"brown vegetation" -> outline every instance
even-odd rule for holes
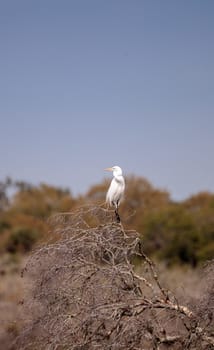
[[[129,349],[213,349],[213,263],[208,264],[202,279],[199,272],[203,263],[214,258],[214,195],[210,193],[200,193],[182,202],[173,202],[167,192],[153,187],[146,179],[133,176],[126,178],[126,197],[120,208],[120,214],[125,230],[114,222],[114,213],[101,209],[109,182],[105,181],[92,187],[85,196],[74,198],[69,191],[42,184],[36,187],[22,182],[15,182],[10,179],[0,182],[0,278],[0,343],[4,350],[11,349],[11,342],[17,338],[12,349]],[[27,255],[31,256],[22,280],[18,274]],[[158,273],[151,260],[157,261]],[[92,203],[91,209],[84,205]],[[143,251],[139,248],[143,243]]]
[[[120,208],[120,213],[123,223],[127,229],[134,229],[143,235],[145,251],[151,256],[165,261],[169,264],[188,264],[194,267],[203,262],[214,257],[214,195],[210,193],[200,193],[182,202],[177,203],[172,201],[169,194],[165,191],[156,188],[143,178],[132,176],[126,178],[126,197]],[[91,187],[85,196],[74,198],[70,191],[42,184],[34,186],[21,182],[14,182],[7,178],[5,181],[0,183],[0,233],[1,237],[0,252],[23,253],[30,251],[37,242],[46,241],[49,237],[50,226],[47,221],[50,215],[59,212],[69,212],[80,206],[90,203],[94,205],[103,203],[109,182],[105,181],[100,184]],[[14,192],[13,196],[8,197],[7,190],[12,188]]]
[[[59,214],[52,218],[53,233],[61,236],[57,242],[50,243],[36,250],[31,256],[23,273],[25,277],[33,281],[32,288],[26,296],[23,306],[23,313],[26,324],[24,329],[15,341],[13,349],[56,349],[60,350],[107,349],[187,349],[210,349],[214,348],[213,319],[214,300],[212,291],[214,286],[213,269],[213,264],[209,264],[207,268],[209,285],[205,291],[202,299],[191,305],[181,304],[176,295],[174,295],[161,284],[155,266],[145,253],[144,248],[137,232],[132,230],[124,230],[122,225],[113,223],[111,213],[100,207],[84,207],[67,215]],[[137,274],[134,262],[136,258],[143,264],[142,274]]]

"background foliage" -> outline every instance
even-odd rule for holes
[[[214,255],[214,194],[206,192],[199,193],[181,202],[173,202],[168,192],[154,187],[149,181],[141,177],[131,176],[126,179],[127,185],[125,199],[122,204],[120,210],[123,224],[126,229],[134,229],[140,232],[146,253],[156,258],[165,260],[168,264],[182,263],[194,266],[208,259],[212,259]],[[86,194],[75,198],[68,189],[63,189],[44,184],[36,186],[21,181],[17,182],[8,178],[0,182],[0,253],[8,252],[12,254],[29,252],[37,242],[46,241],[50,238],[50,230],[48,219],[52,213],[69,212],[85,204],[103,204],[105,200],[105,195],[110,181],[105,180],[99,184],[92,186]]]

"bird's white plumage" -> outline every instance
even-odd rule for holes
[[[106,170],[113,171],[113,178],[112,180],[106,196],[106,202],[112,206],[113,204],[117,209],[123,197],[125,189],[125,182],[122,174],[122,170],[119,166],[115,166],[111,168],[107,168]]]

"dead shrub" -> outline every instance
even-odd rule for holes
[[[51,218],[54,233],[60,236],[57,242],[52,242],[35,251],[30,258],[22,274],[29,277],[33,281],[31,290],[27,293],[23,306],[26,325],[14,344],[14,349],[84,350],[97,349],[115,350],[130,349],[211,349],[214,345],[214,337],[211,325],[213,314],[213,296],[202,303],[200,307],[196,308],[185,305],[180,305],[176,297],[161,285],[154,265],[143,250],[143,244],[140,240],[138,232],[124,230],[121,225],[112,222],[112,213],[100,207],[85,207],[71,213],[58,214]],[[137,255],[144,265],[145,275],[136,275],[133,260]]]

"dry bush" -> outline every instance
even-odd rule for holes
[[[18,257],[12,256],[8,254],[0,256],[0,349],[5,350],[9,349],[13,341],[17,336],[22,328],[22,324],[19,320],[20,311],[22,311],[19,301],[22,297],[23,293],[23,281],[20,277],[20,273],[23,267],[26,263],[26,260],[24,261]]]
[[[79,350],[100,349],[119,350],[126,349],[160,349],[213,349],[214,345],[213,322],[213,307],[214,303],[211,289],[207,292],[207,296],[197,308],[179,304],[178,300],[160,284],[154,264],[145,254],[138,233],[134,231],[125,231],[122,226],[112,221],[112,213],[100,207],[93,208],[85,207],[74,212],[55,215],[51,220],[53,227],[53,232],[59,237],[58,241],[52,242],[34,252],[23,272],[24,276],[33,281],[32,288],[27,294],[23,304],[26,326],[14,343],[13,349]],[[133,265],[136,258],[141,259],[144,266],[144,274],[138,276]]]

